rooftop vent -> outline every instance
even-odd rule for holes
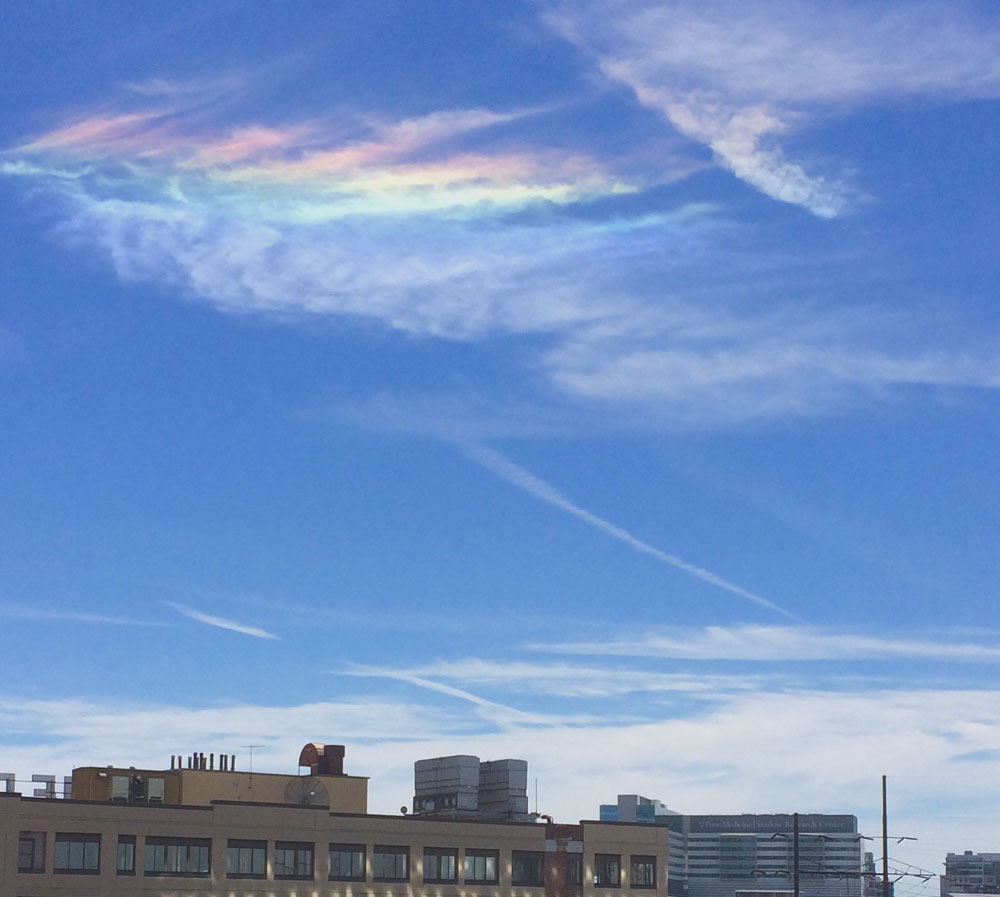
[[[299,767],[308,767],[313,775],[333,775],[340,776],[344,775],[345,745],[329,744],[321,745],[314,743],[308,743],[302,748],[298,763]]]

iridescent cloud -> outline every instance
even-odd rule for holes
[[[655,154],[636,146],[634,158],[604,158],[573,145],[553,147],[523,138],[528,117],[545,117],[547,110],[445,110],[392,122],[358,114],[288,123],[246,122],[206,131],[201,112],[163,106],[83,114],[0,154],[0,172],[42,183],[62,202],[61,236],[104,252],[122,280],[164,283],[229,313],[361,317],[413,335],[458,340],[510,335],[543,336],[530,367],[536,384],[540,373],[552,395],[586,406],[598,403],[655,425],[807,414],[836,407],[845,396],[926,385],[995,387],[1000,381],[1000,360],[993,351],[949,350],[932,345],[894,348],[891,326],[873,314],[861,324],[833,309],[818,328],[815,315],[761,274],[752,284],[732,263],[733,221],[721,228],[719,207],[702,201],[677,205],[649,191],[706,166],[676,151]],[[731,299],[750,288],[756,301],[735,307]],[[618,197],[645,192],[642,211]]]
[[[288,216],[313,223],[346,215],[390,215],[469,210],[478,218],[494,209],[508,210],[540,202],[564,204],[595,197],[636,191],[639,186],[609,171],[603,163],[583,153],[520,146],[498,151],[469,151],[453,144],[465,135],[531,115],[533,110],[505,113],[472,109],[437,112],[393,123],[365,122],[354,139],[330,139],[316,122],[276,127],[257,125],[236,127],[223,134],[202,134],[183,113],[151,110],[123,113],[98,113],[80,117],[5,152],[8,173],[18,173],[16,166],[32,165],[34,171],[57,165],[62,170],[82,166],[92,181],[91,196],[105,198],[123,189],[122,179],[185,203],[208,200],[237,206],[244,215],[255,205],[255,217],[266,220]]]

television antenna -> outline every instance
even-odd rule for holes
[[[252,790],[253,762],[253,752],[254,748],[259,748],[265,746],[262,744],[249,744],[242,747],[249,750],[249,781],[248,790]]]

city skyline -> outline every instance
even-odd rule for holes
[[[131,762],[153,767],[194,748],[244,754],[275,770],[309,737],[349,744],[352,769],[372,777],[372,809],[395,813],[415,759],[461,753],[527,759],[543,812],[584,819],[610,794],[647,793],[686,813],[854,813],[865,836],[880,833],[880,775],[888,774],[891,833],[915,837],[892,856],[938,873],[947,852],[989,851],[1000,761],[997,617],[1000,329],[996,298],[1000,14],[986,2],[679,2],[261,3],[238,0],[153,6],[15,1],[3,12],[0,143],[0,251],[6,276],[0,306],[0,628],[0,772],[68,774],[73,765]]]

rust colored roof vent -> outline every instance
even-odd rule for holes
[[[313,775],[344,775],[343,764],[345,753],[345,746],[331,744],[321,745],[314,743],[308,743],[302,748],[298,763],[299,767],[309,767]]]

